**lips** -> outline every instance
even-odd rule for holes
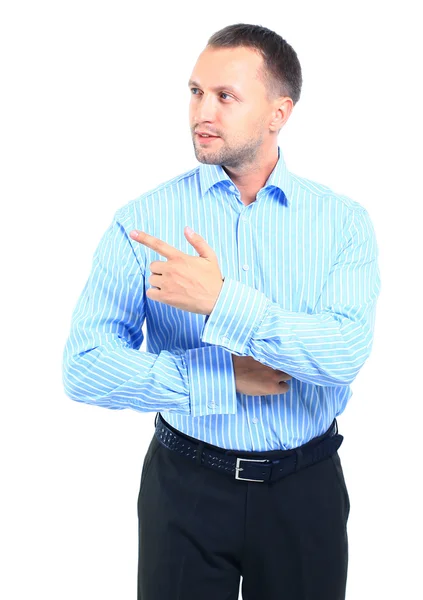
[[[211,144],[214,140],[219,139],[219,136],[214,136],[204,137],[200,136],[202,135],[196,134],[197,143],[201,144],[202,145]]]
[[[195,133],[201,137],[202,135],[206,135],[210,137],[220,137],[213,134],[207,133],[209,132],[199,131],[195,131]]]
[[[197,133],[196,134],[197,143],[203,146],[208,145],[206,144],[211,144],[214,140],[219,139],[219,136],[212,136],[208,134],[210,136],[208,137],[203,137],[201,134]]]

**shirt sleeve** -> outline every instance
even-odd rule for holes
[[[130,238],[116,215],[113,222],[105,233],[94,254],[91,271],[72,316],[70,335],[65,346],[63,360],[63,381],[66,394],[73,400],[112,409],[131,408],[140,412],[173,411],[186,415],[199,416],[211,414],[236,412],[236,396],[234,372],[231,353],[219,346],[207,346],[174,353],[164,350],[158,354],[138,351],[144,339],[142,328],[146,315],[145,270],[139,245]]]
[[[222,346],[238,356],[251,356],[256,360],[274,369],[284,371],[300,381],[321,386],[346,386],[352,383],[370,353],[373,341],[376,304],[380,289],[380,275],[377,261],[378,250],[374,229],[365,208],[353,212],[347,240],[332,266],[315,307],[311,313],[289,311],[269,299],[262,293],[240,282],[225,278],[221,292],[211,314],[206,319],[201,337],[202,341]]]

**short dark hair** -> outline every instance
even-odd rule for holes
[[[213,34],[207,42],[207,47],[218,48],[232,48],[241,46],[252,48],[261,53],[264,61],[264,70],[263,75],[269,98],[273,99],[281,96],[289,96],[295,105],[300,97],[302,82],[301,66],[295,51],[280,35],[264,26],[239,23],[233,25],[229,25]]]

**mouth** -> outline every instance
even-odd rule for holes
[[[219,136],[212,136],[206,137],[196,133],[195,136],[196,140],[201,144],[208,144],[212,142],[214,140],[219,139]]]

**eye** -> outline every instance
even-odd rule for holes
[[[233,97],[228,94],[224,92],[222,92],[220,93],[221,97],[224,96],[226,97],[222,98],[224,100],[230,99]],[[194,95],[200,95],[197,93],[195,93],[199,91],[199,89],[197,88],[190,88],[191,94]]]

